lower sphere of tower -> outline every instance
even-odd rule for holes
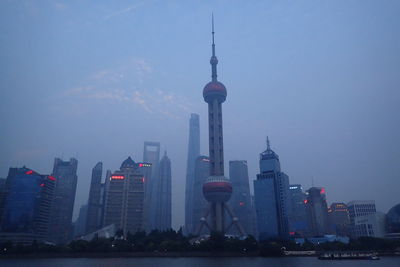
[[[211,102],[214,100],[212,99],[217,99],[220,103],[224,102],[226,100],[227,92],[227,91],[224,85],[220,82],[216,81],[211,81],[213,82],[210,82],[204,87],[203,92],[203,96],[205,101],[207,102]]]
[[[222,176],[211,176],[204,182],[203,187],[203,194],[207,201],[210,202],[226,202],[230,199],[232,192],[232,186],[228,179]]]

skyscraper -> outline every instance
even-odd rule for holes
[[[194,176],[193,197],[193,204],[192,219],[191,217],[192,224],[191,228],[187,228],[187,233],[192,234],[196,234],[200,226],[200,220],[204,214],[204,213],[208,207],[208,203],[204,197],[202,190],[202,186],[206,180],[209,176],[210,170],[210,162],[209,157],[205,156],[198,156],[195,162]],[[205,234],[205,232],[201,232],[200,234]]]
[[[356,238],[363,235],[364,230],[360,228],[364,227],[362,226],[357,226],[356,221],[357,223],[357,218],[360,217],[376,213],[376,210],[375,201],[371,200],[356,200],[348,203],[347,206],[349,212],[350,224],[350,233],[353,238]],[[357,224],[360,225],[360,223]]]
[[[158,197],[155,193],[157,187],[159,182],[159,171],[160,149],[160,142],[152,142],[146,141],[144,143],[143,162],[151,164],[151,169],[146,171],[149,171],[145,185],[145,209],[146,213],[145,216],[146,226],[146,230],[149,231],[155,229],[156,206],[159,201]]]
[[[229,177],[233,187],[233,191],[229,204],[232,209],[234,213],[237,217],[246,234],[255,235],[254,230],[254,223],[255,225],[252,202],[250,193],[249,180],[248,172],[247,161],[243,160],[235,160],[233,161],[229,161]],[[231,233],[240,234],[235,232]]]
[[[290,202],[291,202],[289,216],[289,230],[291,235],[295,235],[305,236],[307,233],[307,221],[306,208],[305,204],[306,196],[300,184],[294,184],[289,186]]]
[[[160,230],[166,230],[171,229],[171,162],[167,155],[166,151],[163,157],[160,162],[159,167],[159,172],[158,183],[156,184],[156,188],[155,195],[158,195],[155,210],[155,224],[154,228]]]
[[[257,175],[257,180],[254,181],[254,186],[255,202],[259,235],[260,240],[273,238],[288,239],[288,234],[289,196],[289,179],[287,175],[281,171],[279,157],[270,147],[269,139],[267,137],[267,150],[260,154],[260,174]]]
[[[85,235],[88,231],[87,230],[87,224],[88,208],[88,204],[83,204],[85,205],[81,205],[78,217],[74,224],[74,237],[77,237]]]
[[[195,207],[193,203],[194,182],[195,176],[195,163],[197,158],[200,154],[200,136],[199,115],[192,113],[190,118],[189,127],[189,134],[188,153],[186,175],[185,200],[185,233],[193,233],[193,224],[195,223],[193,220],[193,211]]]
[[[221,82],[217,81],[217,68],[218,60],[215,54],[214,31],[214,24],[212,21],[212,56],[210,62],[212,69],[212,81],[207,84],[203,90],[203,95],[204,99],[208,104],[209,134],[210,175],[203,185],[203,192],[204,196],[210,205],[209,210],[203,221],[206,226],[212,231],[216,231],[224,233],[233,225],[237,227],[239,232],[243,235],[244,233],[226,202],[229,200],[232,192],[232,186],[228,179],[224,177],[223,137],[222,122],[222,103],[226,100],[227,92],[225,87]],[[232,223],[227,227],[225,224],[225,211],[232,217]],[[209,213],[210,217],[210,223],[206,222]]]
[[[309,229],[309,236],[320,236],[324,235],[328,233],[328,212],[326,198],[326,193],[325,188],[319,187],[312,187],[306,191],[307,198],[306,201],[306,207]]]
[[[101,224],[102,202],[102,185],[101,181],[102,177],[102,166],[103,166],[102,162],[98,162],[92,170],[92,175],[88,201],[87,208],[86,227],[85,226],[86,233],[91,233],[101,228]]]
[[[349,230],[350,222],[348,209],[346,204],[344,203],[332,203],[329,208],[328,212],[329,232],[336,235],[341,236],[348,236],[349,234]]]
[[[25,167],[21,168],[10,168],[9,174],[7,178],[7,194],[5,200],[2,220],[0,223],[0,242],[4,242],[10,240],[16,243],[25,244],[30,244],[35,240],[44,242],[48,241],[50,214],[53,201],[53,196],[56,178],[48,175],[42,175],[28,168]]]
[[[132,234],[139,230],[144,230],[144,202],[145,178],[141,169],[147,164],[141,163],[135,163],[130,156],[121,165],[120,170],[114,172],[109,178],[106,193],[106,201],[104,211],[104,226],[115,225],[117,229],[122,229],[125,235],[129,232]]]
[[[72,217],[77,185],[77,167],[78,161],[72,157],[69,161],[64,161],[58,158],[55,158],[52,176],[56,177],[56,182],[54,196],[54,204],[52,210],[50,230],[53,242],[57,244],[64,244],[72,239]]]

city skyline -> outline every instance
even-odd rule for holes
[[[187,123],[190,113],[200,113],[201,128],[206,129],[206,109],[201,99],[201,88],[208,76],[209,19],[213,9],[217,19],[219,32],[220,56],[224,63],[220,70],[230,91],[229,100],[224,106],[225,161],[244,160],[248,161],[250,181],[254,180],[258,170],[258,154],[268,134],[272,139],[272,147],[277,148],[292,183],[327,188],[329,202],[346,202],[357,199],[374,199],[378,210],[386,211],[399,202],[395,197],[399,174],[399,125],[396,120],[399,78],[399,56],[395,48],[399,42],[397,32],[399,21],[393,14],[399,4],[392,1],[386,7],[372,2],[364,3],[290,4],[285,3],[257,4],[258,8],[244,3],[227,5],[226,1],[213,5],[208,3],[198,4],[196,13],[180,1],[156,7],[158,0],[149,4],[126,2],[79,12],[77,6],[61,1],[58,7],[46,3],[10,6],[2,2],[2,20],[8,20],[9,29],[1,46],[5,60],[0,66],[4,75],[0,84],[3,89],[1,100],[1,148],[4,153],[0,161],[0,177],[5,178],[9,167],[29,166],[41,173],[50,173],[54,157],[66,159],[73,157],[79,161],[77,195],[74,211],[75,220],[81,205],[87,202],[92,167],[99,161],[104,162],[104,169],[116,170],[121,161],[130,155],[139,161],[144,141],[153,140],[162,143],[161,150],[167,149],[173,166],[173,228],[183,225],[185,168],[187,156]],[[169,19],[177,11],[186,15],[158,28],[161,21]],[[207,132],[201,134],[201,154],[207,151]],[[150,24],[150,16],[162,8],[166,9]],[[88,40],[81,36],[90,33],[96,42]],[[19,12],[25,13],[26,19],[12,16]],[[164,50],[153,44],[163,40]],[[140,35],[144,40],[136,41],[132,36]],[[116,42],[100,42],[109,37]],[[48,55],[41,63],[38,55]],[[29,42],[33,45],[25,49],[23,44]],[[181,66],[182,62],[189,64],[187,68]],[[104,26],[100,32],[94,28]],[[87,47],[96,47],[92,52]]]

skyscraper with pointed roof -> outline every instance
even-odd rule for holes
[[[212,55],[210,61],[212,72],[212,81],[206,84],[203,90],[203,96],[208,105],[209,135],[209,147],[210,169],[210,175],[203,185],[203,192],[204,196],[209,203],[209,210],[203,218],[201,226],[205,225],[212,231],[216,231],[224,233],[233,225],[237,227],[239,232],[243,235],[244,233],[232,211],[226,203],[230,199],[232,192],[232,186],[228,179],[224,176],[224,164],[223,143],[222,104],[226,99],[227,91],[224,85],[217,80],[217,68],[218,60],[215,53],[214,30],[214,20],[212,17]],[[226,212],[231,217],[232,221],[229,225],[225,223]],[[207,220],[208,214],[210,218]],[[201,227],[198,231],[200,233]]]
[[[260,240],[273,238],[288,239],[288,227],[289,197],[289,177],[281,171],[279,156],[271,149],[269,140],[267,137],[267,149],[260,154],[260,159],[259,163],[260,167],[260,174],[257,175],[257,180],[254,181],[255,207],[256,207],[257,221],[259,236]]]
[[[155,195],[157,196],[156,200],[155,211],[155,229],[162,230],[166,230],[171,229],[171,162],[167,155],[167,152],[165,151],[164,155],[160,161],[159,166],[159,174],[155,189]]]

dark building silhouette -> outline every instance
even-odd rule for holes
[[[346,204],[344,203],[332,203],[328,209],[328,217],[329,229],[328,229],[331,234],[334,234],[340,236],[349,236],[350,234],[350,221],[348,209]]]
[[[203,96],[208,105],[209,139],[210,175],[203,185],[203,195],[209,203],[209,212],[205,213],[201,226],[205,225],[210,231],[217,231],[223,233],[227,232],[232,225],[236,226],[242,236],[244,232],[230,208],[226,203],[230,199],[232,191],[232,185],[224,175],[223,133],[222,110],[222,104],[226,99],[227,91],[224,85],[217,80],[217,68],[218,60],[215,54],[214,33],[214,25],[212,22],[212,55],[210,62],[212,69],[212,81],[207,84],[203,90]],[[225,223],[225,215],[231,216],[232,223]],[[207,221],[208,216],[209,220]]]
[[[88,204],[85,204],[80,207],[78,218],[74,224],[74,237],[79,237],[85,235],[87,231],[87,224],[88,208]]]
[[[0,242],[10,241],[25,245],[31,244],[34,240],[44,242],[49,240],[49,225],[51,208],[53,203],[53,196],[56,178],[49,175],[42,175],[28,168],[24,167],[22,168],[10,168],[6,183],[7,185],[7,192],[4,203],[2,220],[0,226]]]
[[[229,174],[230,180],[232,184],[233,190],[231,198],[228,202],[234,213],[237,217],[246,234],[255,236],[255,221],[252,202],[250,192],[248,170],[247,161],[243,160],[236,160],[232,161],[229,161]],[[230,231],[234,234],[239,234],[235,228]]]
[[[289,179],[287,175],[281,171],[279,157],[270,147],[269,139],[267,137],[267,149],[260,154],[260,174],[257,175],[257,180],[254,181],[254,189],[258,231],[260,240],[269,239],[287,239],[289,234],[289,226],[288,219],[290,210],[289,193]]]
[[[208,207],[208,201],[204,198],[202,190],[202,186],[209,176],[210,170],[210,162],[209,157],[205,156],[198,156],[195,162],[194,177],[193,201],[193,208],[191,221],[193,222],[192,227],[187,229],[188,234],[193,234],[197,233],[197,232],[200,227],[200,220]],[[199,234],[206,234],[207,229],[203,229],[205,230]]]
[[[157,196],[155,192],[157,187],[159,186],[159,171],[160,149],[160,142],[153,142],[145,141],[144,144],[143,158],[143,162],[151,164],[151,168],[147,170],[146,177],[147,177],[145,185],[145,211],[146,209],[145,222],[147,232],[156,228],[156,207],[159,200],[159,196]]]
[[[72,219],[77,183],[77,169],[78,161],[72,157],[69,161],[64,161],[58,158],[55,158],[52,176],[56,177],[56,182],[54,196],[54,203],[51,214],[50,230],[52,241],[57,244],[64,244],[71,240],[73,235],[72,228]]]
[[[306,191],[307,198],[306,201],[306,207],[309,229],[309,236],[314,236],[312,237],[320,236],[324,235],[328,233],[328,211],[326,199],[326,193],[325,188],[321,187],[312,187]]]
[[[108,179],[104,212],[104,226],[115,225],[116,229],[121,229],[126,237],[128,232],[133,233],[145,229],[144,213],[145,187],[145,178],[142,168],[150,167],[150,164],[140,163],[135,163],[130,156],[121,165],[120,170],[114,172]]]
[[[190,118],[189,127],[189,134],[188,153],[186,175],[185,198],[185,233],[193,233],[193,226],[195,222],[193,220],[194,202],[193,195],[194,190],[195,170],[195,163],[198,156],[200,156],[200,134],[199,115],[192,113]]]
[[[0,224],[2,220],[2,216],[4,208],[4,204],[6,196],[6,179],[2,178],[0,178]]]
[[[87,206],[87,212],[85,224],[86,224],[85,229],[85,233],[91,233],[101,228],[102,224],[101,218],[102,212],[103,207],[102,198],[104,187],[101,182],[102,178],[102,170],[103,166],[102,162],[98,162],[92,170],[91,182],[88,201]]]
[[[296,235],[297,236],[306,236],[308,228],[307,227],[307,219],[305,202],[306,198],[306,194],[304,193],[301,184],[294,184],[289,186],[290,202],[291,202],[289,216],[289,227],[290,235],[292,236]]]
[[[171,162],[167,155],[166,151],[159,164],[159,172],[158,183],[156,184],[155,193],[158,196],[155,208],[155,224],[154,228],[160,230],[166,230],[171,229]]]

